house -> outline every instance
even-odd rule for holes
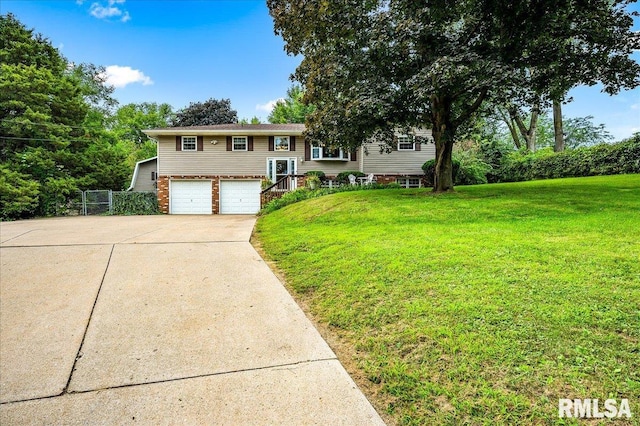
[[[136,163],[131,183],[127,191],[156,191],[157,169],[157,157],[158,156],[139,161]]]
[[[421,185],[423,174],[421,167],[424,162],[435,157],[434,144],[415,144],[410,137],[399,135],[395,149],[389,153],[380,153],[379,145],[368,143],[351,153],[338,148],[312,146],[304,140],[303,133],[305,129],[303,124],[223,124],[210,126],[177,127],[145,130],[146,134],[157,141],[157,185],[159,204],[162,212],[173,214],[255,214],[261,208],[261,193],[264,182],[279,183],[273,190],[289,190],[304,184],[304,173],[310,171],[322,171],[329,179],[344,171],[360,171],[366,174],[373,173],[379,183],[396,182],[407,187],[416,187]],[[430,138],[430,131],[426,130],[420,134]]]

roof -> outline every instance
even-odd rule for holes
[[[305,124],[220,124],[218,125],[197,126],[177,127],[173,127],[144,130],[142,131],[150,137],[166,135],[261,135],[302,135],[305,129]]]

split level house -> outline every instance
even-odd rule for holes
[[[157,170],[138,173],[154,179],[161,211],[170,214],[256,214],[261,207],[263,191],[286,191],[304,185],[304,173],[311,171],[323,171],[329,181],[344,171],[357,171],[373,176],[378,183],[395,182],[406,187],[418,187],[422,185],[423,172],[421,168],[425,161],[436,157],[433,143],[414,143],[413,137],[399,134],[392,152],[380,152],[379,144],[367,143],[352,152],[326,146],[313,146],[304,139],[304,124],[224,124],[208,126],[176,127],[146,130],[146,134],[157,141],[157,157],[140,163],[137,170],[155,163]],[[430,138],[430,130],[424,130],[419,135]]]

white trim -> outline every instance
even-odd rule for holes
[[[273,179],[269,172],[269,167],[271,162],[273,162],[275,167],[275,162],[278,160],[283,161],[287,161],[287,168],[291,169],[292,164],[294,170],[288,170],[287,174],[292,175],[296,175],[298,171],[298,157],[267,157],[266,162],[266,171],[265,176],[274,183],[277,180]],[[273,178],[277,177],[277,174],[274,169]]]
[[[192,152],[197,151],[198,147],[198,136],[187,135],[185,136],[181,136],[181,151],[188,152]],[[185,138],[193,138],[194,140],[194,149],[185,149],[184,145],[185,143]]]
[[[351,156],[351,152],[347,152],[342,148],[338,148],[339,152],[339,157],[324,157],[323,151],[326,147],[315,145],[311,145],[310,161],[350,161]],[[319,150],[319,157],[314,157],[314,150]]]
[[[411,151],[415,151],[415,142],[411,142],[412,138],[412,136],[408,135],[398,135],[397,138],[398,138],[397,147],[397,151],[407,151],[407,152]],[[410,144],[413,146],[409,149],[400,147],[401,144]],[[406,138],[407,142],[400,142],[401,137],[402,139]]]
[[[131,183],[129,187],[126,191],[130,191],[134,188],[137,177],[139,172],[139,168],[142,163],[145,163],[154,160],[158,161],[158,156],[157,156],[146,159],[142,160],[141,160],[137,162],[134,168],[134,171]],[[156,172],[158,171],[158,167],[156,167]]]
[[[422,186],[422,182],[420,178],[418,177],[397,177],[396,179],[396,183],[402,187],[407,188],[421,188]],[[417,180],[417,186],[412,185],[411,182],[413,180]],[[400,183],[400,181],[404,181],[404,183]]]
[[[236,136],[232,136],[232,141],[231,139],[232,145],[232,151],[243,152],[249,151],[248,150],[248,136],[246,136],[234,135]],[[236,138],[241,139],[239,138],[244,138],[245,148],[246,149],[235,149],[235,140]]]

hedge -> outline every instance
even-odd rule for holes
[[[139,192],[127,191],[125,192],[113,192],[112,197],[112,214],[117,215],[147,215],[160,214],[156,192]]]
[[[499,180],[506,182],[557,178],[636,173],[640,173],[640,134],[636,134],[634,137],[615,144],[602,144],[587,148],[581,148],[555,153],[549,148],[533,153],[514,152],[506,156],[498,172]]]

